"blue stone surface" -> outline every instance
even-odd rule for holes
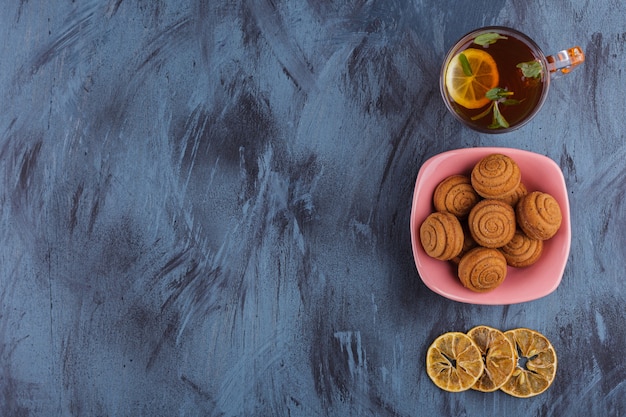
[[[544,2],[397,0],[348,1],[155,1],[107,0],[61,1],[3,1],[0,28],[0,416],[436,416],[441,415],[574,416],[617,416],[626,414],[625,316],[626,200],[625,2],[556,1]],[[561,166],[569,190],[572,225],[571,253],[561,284],[554,293],[535,301],[507,306],[481,306],[452,302],[430,291],[418,277],[411,251],[409,221],[413,187],[421,163],[441,151],[476,146],[516,147],[547,155]],[[441,61],[456,39],[474,28],[493,24],[511,26],[528,34],[549,54],[578,44],[587,52],[585,65],[554,81],[545,107],[529,125],[504,135],[483,135],[461,126],[445,108],[437,86]],[[448,393],[436,388],[425,372],[425,352],[436,336],[449,331],[466,331],[480,323],[503,329],[527,327],[543,332],[554,344],[560,362],[554,384],[542,395],[524,401],[501,393]]]

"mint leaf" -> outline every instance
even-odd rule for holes
[[[490,33],[485,33],[480,35],[475,38],[473,42],[481,46],[486,46],[494,43],[498,40],[503,39],[508,39],[508,38],[497,33],[493,32],[488,32]]]
[[[513,95],[514,93],[506,90],[503,88],[499,87],[495,87],[495,88],[489,90],[484,96],[490,100],[494,100],[494,101]]]
[[[464,74],[469,77],[473,75],[471,68],[471,67],[467,58],[464,53],[460,53],[459,55],[459,59],[461,63]]]
[[[486,116],[490,113],[492,113],[492,123],[488,127],[489,129],[508,128],[511,126],[502,114],[499,108],[499,104],[506,105],[516,105],[520,103],[520,101],[509,97],[515,94],[512,92],[500,87],[496,87],[489,90],[484,96],[490,100],[491,100],[491,104],[481,113],[472,117],[471,120],[477,120]]]
[[[472,117],[471,118],[472,121],[478,120],[486,116],[491,112],[495,102],[493,100],[489,106],[488,106],[486,110],[485,110],[479,114]]]
[[[498,94],[503,89],[499,87],[495,87],[497,88],[490,89],[485,95],[489,100],[497,100],[500,98]]]
[[[507,105],[516,105],[520,104],[520,100],[512,99],[507,99],[503,101],[502,100],[502,104]]]
[[[493,123],[488,127],[493,129],[502,127],[503,128],[507,128],[510,126],[509,124],[503,116],[500,111],[498,106],[498,102],[494,102],[493,111]]]
[[[524,62],[517,64],[516,68],[520,68],[524,76],[528,78],[537,78],[541,76],[543,71],[543,67],[539,61],[530,61],[528,62]]]

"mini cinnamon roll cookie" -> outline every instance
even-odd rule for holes
[[[520,183],[514,193],[510,194],[503,198],[499,198],[499,200],[503,201],[515,208],[520,199],[528,193],[526,186],[521,182]]]
[[[532,265],[540,258],[543,250],[543,240],[533,239],[524,234],[523,232],[518,230],[511,241],[500,249],[504,256],[509,266],[520,268]]]
[[[516,217],[515,212],[512,207],[503,201],[492,199],[485,199],[476,204],[470,212],[468,219],[468,226],[472,236],[478,245],[488,248],[498,248],[504,246],[513,238],[516,228]]]
[[[478,246],[477,242],[473,238],[469,230],[469,228],[466,222],[461,222],[464,235],[463,247],[460,253],[455,257],[451,260],[453,264],[458,265],[462,256],[470,250]]]
[[[499,250],[495,249],[480,247],[476,247],[463,256],[458,266],[458,276],[462,284],[467,288],[476,292],[485,292],[490,291],[498,287],[504,280],[507,274],[507,263],[505,257]]]
[[[559,205],[555,198],[549,194],[538,191],[534,191],[523,197],[518,203],[516,207],[516,213],[518,225],[528,237],[541,240],[547,240],[554,236],[559,230],[562,220],[562,213]]]
[[[429,215],[420,226],[420,241],[426,253],[432,257],[441,260],[450,260],[457,256],[462,250],[464,237],[461,224],[457,217],[450,213],[446,212],[434,212]]]
[[[434,206],[436,211],[446,211],[460,218],[466,218],[471,208],[480,200],[480,196],[475,191],[471,184],[470,178],[464,175],[453,175],[446,178],[438,184],[434,192],[433,199]]]
[[[521,172],[519,167],[513,159],[503,154],[490,154],[479,161],[472,170],[471,175],[471,184],[479,195],[485,198],[492,198],[503,199],[515,192],[521,180]]]

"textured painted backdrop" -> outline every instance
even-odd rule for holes
[[[0,416],[274,416],[561,415],[614,416],[626,414],[625,310],[626,198],[625,84],[626,2],[559,1],[541,2],[405,0],[303,1],[68,1],[1,1],[0,31]],[[474,306],[452,302],[433,293],[420,282],[410,251],[409,218],[413,186],[420,164],[439,151],[472,146],[510,146],[547,154],[562,167],[570,193],[573,234],[572,249],[561,287],[541,300],[510,306]],[[580,43],[588,61],[571,75],[554,82],[545,108],[532,123],[517,132],[494,137],[464,130],[445,110],[438,92],[438,70],[445,51],[465,32],[486,24],[510,25],[529,34],[549,53]],[[432,384],[424,370],[425,349],[436,336],[447,331],[465,331],[479,323],[506,329],[526,325],[550,337],[560,357],[554,386],[540,396],[524,401],[499,393],[443,393]]]

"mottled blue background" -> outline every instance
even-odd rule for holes
[[[1,2],[0,25],[0,376],[0,416],[415,416],[422,415],[617,416],[626,414],[625,316],[626,198],[625,84],[626,2],[552,1],[548,2],[407,0],[301,1],[22,0]],[[476,306],[452,302],[433,293],[419,279],[410,250],[409,217],[414,181],[421,164],[432,155],[450,149],[474,146],[509,146],[546,154],[561,166],[569,189],[573,235],[570,257],[561,286],[546,298],[510,306]],[[445,109],[438,91],[439,66],[447,49],[466,31],[488,24],[508,25],[529,34],[548,54],[580,43],[588,56],[584,66],[554,82],[545,108],[529,125],[513,133],[495,136],[475,133],[460,126]],[[434,386],[424,370],[425,351],[434,338],[445,331],[465,331],[479,323],[505,329],[523,326],[539,330],[551,339],[559,356],[558,376],[549,391],[524,401],[500,392],[447,394]]]

